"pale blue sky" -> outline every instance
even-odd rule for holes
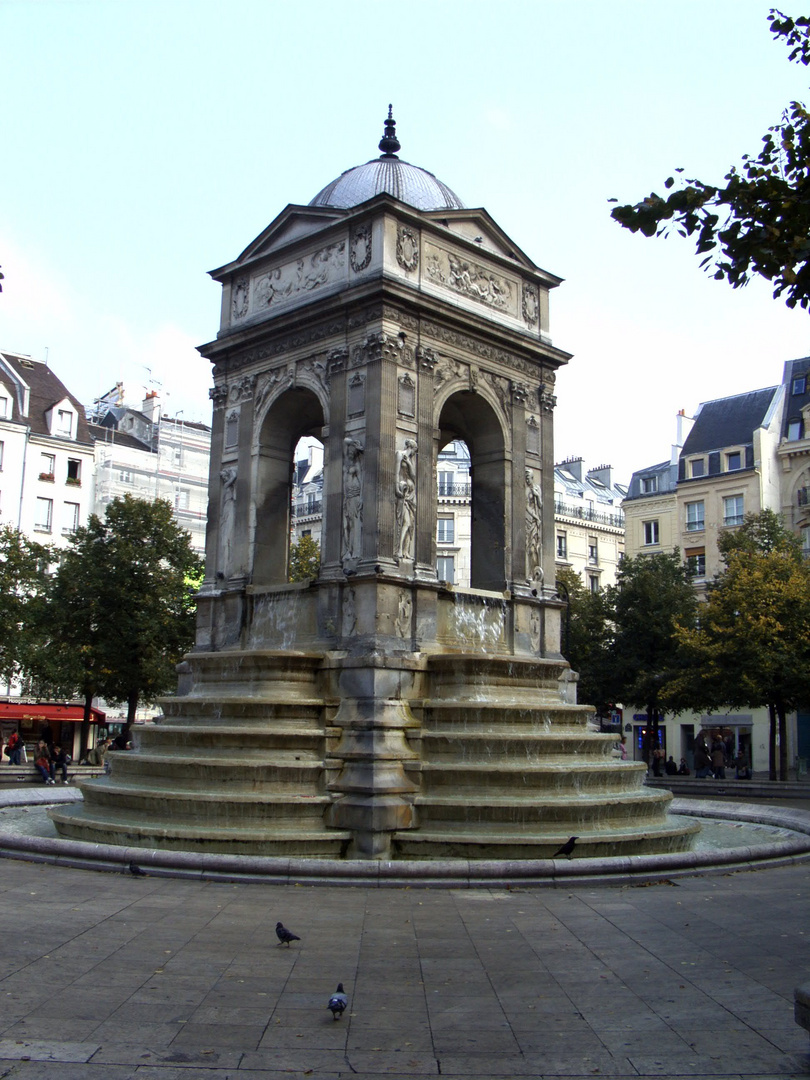
[[[552,295],[553,342],[576,355],[558,380],[557,458],[581,454],[589,465],[612,463],[626,481],[633,469],[668,458],[678,409],[694,410],[700,401],[777,383],[785,360],[808,354],[808,315],[787,310],[763,283],[736,292],[701,275],[690,242],[645,240],[622,231],[609,217],[609,196],[635,202],[680,166],[705,180],[717,180],[758,142],[790,98],[809,98],[810,71],[787,63],[785,48],[772,42],[766,20],[770,4],[759,0],[588,0],[500,0],[310,3],[191,0],[0,0],[0,58],[3,73],[0,118],[0,258],[6,278],[0,301],[0,346],[43,358],[85,403],[116,381],[162,383],[169,410],[208,420],[210,371],[193,347],[215,336],[220,292],[205,272],[234,258],[289,202],[304,203],[341,171],[375,156],[389,100],[393,102],[404,159],[434,171],[470,206],[484,206],[535,263],[567,279]]]

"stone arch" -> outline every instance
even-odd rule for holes
[[[299,439],[305,436],[314,436],[323,442],[325,421],[323,405],[314,391],[303,387],[285,389],[271,403],[260,422],[255,450],[254,485],[253,559],[252,578],[254,585],[276,585],[286,583],[288,576],[290,525],[294,451]]]
[[[466,390],[450,394],[441,407],[438,420],[439,440],[437,452],[455,438],[464,441],[469,449],[471,461],[471,588],[502,591],[507,579],[506,551],[507,523],[507,481],[509,474],[505,430],[495,408],[479,393]]]

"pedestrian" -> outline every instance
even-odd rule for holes
[[[735,762],[735,778],[738,779],[750,780],[752,775],[748,756],[744,748],[740,746]]]
[[[712,743],[711,756],[711,762],[713,773],[715,779],[725,779],[725,747],[724,743],[721,739],[717,739]]]
[[[627,752],[626,737],[622,736],[620,740],[620,750],[621,760],[627,760]]]
[[[35,767],[40,774],[43,780],[46,785],[53,785],[54,781],[51,776],[51,757],[49,749],[44,741],[40,740],[35,751],[34,762]]]
[[[673,756],[670,755],[665,764],[665,771],[667,775],[676,775],[678,771],[678,767],[674,760]]]
[[[709,777],[712,773],[712,765],[711,754],[707,745],[705,736],[702,731],[695,740],[694,749],[694,760],[695,774],[696,778],[704,778]]]
[[[18,731],[13,731],[9,737],[7,748],[9,760],[9,764],[13,766],[20,766],[24,743]]]
[[[52,784],[55,780],[55,774],[58,769],[61,773],[61,776],[63,784],[68,784],[68,778],[67,767],[72,761],[70,755],[58,744],[54,744],[50,767],[50,776]]]
[[[656,747],[653,752],[652,759],[653,757],[653,775],[657,778],[662,776],[661,768],[662,760],[664,756],[664,752],[658,747]]]
[[[682,757],[678,769],[678,775],[688,776],[691,775],[690,769],[686,760],[684,757]]]

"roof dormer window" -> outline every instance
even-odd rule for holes
[[[73,433],[73,424],[74,414],[71,410],[65,409],[57,409],[56,420],[56,428],[55,433],[61,436],[72,437]]]

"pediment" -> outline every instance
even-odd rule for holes
[[[316,234],[335,221],[345,218],[347,212],[339,209],[302,206],[290,204],[248,245],[234,261],[210,272],[212,277],[218,279],[248,262],[269,255],[295,241],[308,236]]]
[[[560,283],[562,279],[538,267],[522,250],[497,224],[484,208],[451,211],[434,211],[424,214],[425,217],[448,229],[451,234],[477,244],[484,253],[495,254],[513,261],[517,266],[530,271],[541,273],[555,283]]]

